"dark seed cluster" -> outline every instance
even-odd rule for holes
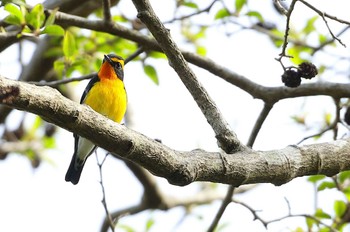
[[[296,70],[289,69],[284,72],[282,76],[282,81],[285,85],[285,86],[294,88],[299,86],[301,83],[301,78],[310,79],[311,79],[317,75],[318,73],[316,66],[314,64],[307,62],[302,62]]]
[[[308,62],[304,62],[299,65],[298,71],[303,78],[307,79],[311,79],[317,75],[318,73],[316,66],[313,64]]]
[[[301,78],[298,72],[297,72],[293,70],[286,70],[282,76],[282,81],[285,85],[285,86],[294,88],[299,86],[301,82]]]

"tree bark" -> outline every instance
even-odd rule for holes
[[[269,183],[280,185],[300,176],[320,174],[331,176],[343,171],[350,169],[350,139],[318,144],[302,146],[289,146],[283,149],[266,151],[256,151],[247,148],[233,154],[227,154],[223,152],[209,152],[199,149],[185,152],[174,150],[144,135],[116,123],[97,113],[87,106],[76,103],[64,97],[55,89],[48,87],[41,87],[26,83],[12,80],[0,76],[0,102],[10,107],[37,114],[47,121],[55,124],[65,129],[78,134],[89,139],[97,145],[116,155],[127,159],[144,167],[155,175],[166,178],[171,184],[183,186],[196,181],[206,181],[229,184],[235,186],[253,183]]]

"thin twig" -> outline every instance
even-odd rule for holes
[[[253,220],[257,220],[261,222],[264,226],[266,228],[267,228],[268,222],[267,222],[263,219],[257,214],[257,210],[253,209],[252,207],[245,203],[234,199],[232,199],[232,202],[237,204],[241,205],[247,209],[253,214],[254,218]]]
[[[137,57],[138,56],[145,51],[143,47],[141,45],[135,52],[126,58],[124,63],[126,64]]]
[[[258,215],[257,210],[254,209],[250,206],[243,202],[233,199],[232,198],[232,202],[237,204],[241,205],[247,209],[253,214],[254,218],[254,220],[257,220],[261,222],[264,226],[266,229],[269,224],[284,220],[285,219],[291,218],[294,217],[301,217],[308,218],[314,220],[317,224],[322,225],[326,227],[331,231],[333,232],[337,232],[337,230],[333,228],[333,227],[326,224],[314,216],[306,214],[291,214],[291,210],[290,208],[289,201],[286,199],[285,198],[288,208],[288,214],[284,216],[274,219],[268,221],[263,219],[263,218]]]
[[[97,73],[93,73],[91,74],[85,75],[80,77],[76,77],[68,78],[61,80],[46,82],[29,82],[27,83],[33,84],[39,86],[47,86],[54,87],[58,86],[62,84],[66,84],[71,82],[80,81],[88,79],[91,79]]]
[[[103,182],[102,167],[109,153],[106,153],[106,154],[101,162],[99,162],[96,150],[95,152],[96,158],[99,169],[100,179],[99,184],[100,182],[102,193],[102,201],[101,201],[105,211],[107,219],[108,219],[109,226],[113,232],[115,231],[115,228],[117,221],[115,218],[113,221],[111,214],[110,214],[107,206],[105,189],[104,186]]]
[[[128,207],[124,209],[120,210],[117,211],[112,213],[111,216],[115,220],[119,219],[125,216],[128,216],[137,214],[146,210],[149,209],[142,201],[141,203],[137,204],[138,205]],[[108,219],[105,219],[102,226],[100,230],[100,232],[107,232],[109,228],[109,224]]]
[[[234,191],[235,187],[229,185],[227,193],[224,200],[223,200],[219,210],[218,211],[215,217],[207,231],[209,232],[213,232],[217,226],[219,222],[222,217],[222,216],[228,205],[232,202],[232,198]]]
[[[341,23],[345,24],[350,25],[350,22],[345,20],[339,19],[337,17],[333,16],[321,11],[309,3],[303,0],[298,0],[301,2],[306,6],[313,10],[314,11],[321,16],[326,25],[329,32],[333,38],[333,39],[338,41],[342,46],[346,47],[346,45],[336,36],[335,36],[330,28],[326,19],[326,17],[338,22]]]
[[[286,50],[288,43],[288,39],[290,27],[290,20],[292,13],[294,9],[295,3],[296,5],[297,0],[293,0],[290,6],[286,15],[287,17],[286,22],[286,26],[284,36],[284,41],[282,47],[282,51],[279,55],[280,57],[276,59],[276,60],[280,62],[283,68],[285,68],[284,67],[281,60],[282,60],[283,57],[287,57],[291,58],[291,56],[286,55]]]
[[[297,145],[301,144],[303,142],[308,139],[315,137],[321,136],[322,135],[326,132],[332,130],[334,131],[334,134],[333,139],[336,140],[338,133],[338,122],[340,122],[340,108],[341,110],[339,103],[339,98],[335,98],[337,99],[334,99],[336,107],[335,114],[336,116],[332,123],[328,126],[319,132],[316,133],[305,137],[297,143]]]
[[[247,146],[252,147],[261,128],[266,119],[270,112],[274,104],[275,103],[267,103],[265,102],[264,106],[257,120],[256,121],[254,126],[247,143]]]
[[[324,48],[325,46],[334,42],[335,38],[333,37],[334,38],[330,39],[323,43],[319,46],[316,48],[314,48],[311,54],[312,56],[318,51]],[[336,36],[336,38],[340,36],[344,33],[350,29],[350,26],[345,26],[347,27],[343,28],[344,29],[340,31]]]
[[[214,0],[210,5],[200,10],[197,10],[197,11],[187,15],[176,18],[174,18],[170,20],[163,22],[163,24],[167,24],[172,23],[176,21],[180,21],[185,19],[190,18],[197,15],[201,14],[205,12],[209,12],[210,10],[213,6],[218,0]]]
[[[326,19],[324,15],[324,12],[321,16],[323,20],[324,21],[327,28],[333,39],[338,41],[342,46],[346,47],[346,46],[339,38],[335,36],[330,28]]]
[[[350,25],[350,21],[345,21],[347,20],[340,19],[335,16],[333,16],[327,13],[321,11],[306,1],[304,0],[297,0],[299,1],[314,11],[321,16],[324,15],[324,17],[326,17],[338,22],[344,24]]]
[[[69,83],[77,81],[83,81],[81,80],[91,79],[94,75],[95,77],[96,73],[91,73],[93,74],[90,74],[79,77],[66,78],[66,79],[59,80],[47,82],[39,81],[41,82],[27,82],[33,84],[34,84],[38,86],[45,86],[56,87],[60,85]],[[125,59],[125,65],[144,51],[142,47],[140,47],[131,55]]]

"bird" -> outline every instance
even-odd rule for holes
[[[95,111],[118,123],[121,122],[125,114],[127,106],[127,95],[123,81],[124,77],[124,59],[118,55],[112,54],[104,55],[104,58],[100,70],[91,79],[85,89],[80,100],[80,104],[85,104],[92,108]],[[74,133],[74,152],[68,169],[65,178],[66,181],[76,185],[79,181],[85,163],[88,157],[93,153],[97,146],[89,140],[78,135],[79,134]]]

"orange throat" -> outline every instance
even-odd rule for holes
[[[100,79],[101,80],[108,79],[112,80],[114,79],[118,79],[118,78],[113,68],[108,62],[104,62],[101,67],[98,73],[98,75]]]

